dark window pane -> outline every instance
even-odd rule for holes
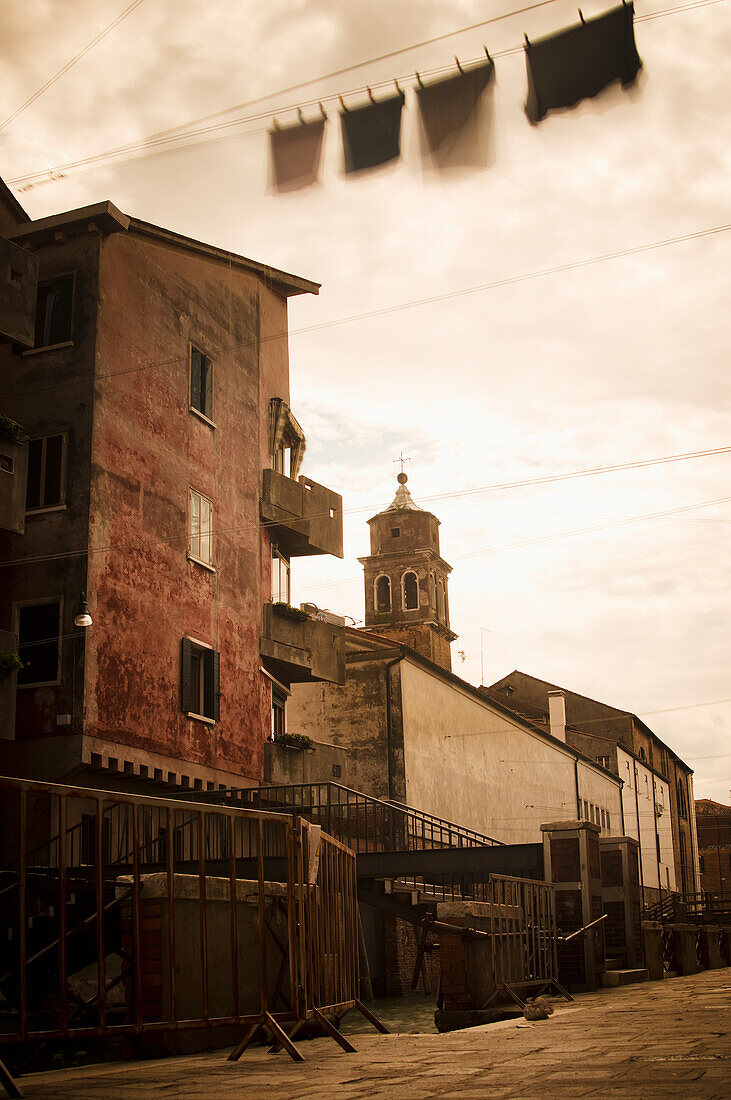
[[[73,275],[68,275],[55,279],[45,281],[39,284],[37,302],[35,340],[35,347],[43,347],[67,341],[71,338],[71,324],[73,288]]]
[[[41,464],[43,440],[31,440],[28,446],[28,473],[26,503],[26,509],[39,507],[41,496]]]
[[[412,573],[406,573],[404,580],[404,585],[405,605],[407,609],[418,609],[418,585],[416,576]]]
[[[59,636],[59,601],[50,603],[19,608],[19,636],[18,653],[25,666],[18,674],[18,684],[40,683],[58,680]]]
[[[202,714],[201,707],[202,703],[201,694],[203,651],[199,650],[193,649],[191,656],[191,676],[190,709],[191,713],[198,714]]]
[[[212,414],[212,365],[210,359],[197,348],[192,346],[190,364],[190,405],[210,419]]]
[[[43,505],[48,506],[61,503],[61,478],[63,438],[59,435],[47,438],[46,443],[45,470],[45,482],[43,496]]]
[[[191,406],[199,411],[202,411],[201,378],[201,353],[196,349],[192,347],[191,352],[190,383],[190,402]]]

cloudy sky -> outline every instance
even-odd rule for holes
[[[346,319],[728,224],[731,133],[726,69],[731,46],[729,4],[638,0],[636,38],[644,69],[631,92],[614,87],[595,100],[531,127],[524,114],[525,64],[520,50],[498,56],[490,113],[488,165],[479,170],[435,175],[420,164],[412,75],[503,52],[576,21],[576,3],[560,0],[500,20],[528,0],[215,0],[146,0],[13,122],[0,129],[0,174],[9,181],[108,151],[228,108],[213,121],[249,120],[160,154],[98,162],[16,192],[33,218],[109,198],[126,212],[323,282],[321,296],[295,299],[290,312],[292,403],[308,437],[307,474],[344,494],[345,559],[296,562],[295,596],[362,619],[363,595],[358,555],[368,552],[367,518],[391,500],[402,447],[414,498],[441,517],[442,553],[454,566],[450,590],[455,670],[473,682],[490,682],[516,668],[639,714],[696,769],[696,794],[728,801],[731,781],[731,701],[729,622],[729,454],[528,487],[485,491],[503,483],[728,446],[729,234],[721,232],[616,259],[357,320]],[[125,9],[124,0],[4,0],[0,14],[5,119]],[[397,78],[407,92],[401,162],[355,179],[341,175],[337,95],[353,106],[365,100],[365,86]],[[272,117],[293,123],[296,105],[322,99],[329,114],[322,187],[283,197],[267,192],[266,132]],[[368,60],[443,35],[450,36],[375,63]],[[605,11],[605,3],[584,0],[585,17]]]

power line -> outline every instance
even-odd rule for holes
[[[189,139],[217,133],[254,122],[270,119],[273,115],[301,111],[318,106],[326,102],[336,102],[345,97],[363,92],[363,85],[348,90],[325,94],[308,101],[283,106],[277,110],[272,108],[250,115],[191,129],[184,129],[184,125],[193,126],[194,122],[176,127],[101,153],[89,155],[70,162],[9,179],[8,183],[22,190],[39,182],[54,182],[72,171],[110,161],[117,161],[198,147],[212,142],[191,144]],[[329,76],[338,75],[430,43],[521,13],[519,10],[434,39],[339,70]],[[293,90],[329,78],[323,76],[255,99],[194,121],[203,121],[269,100]],[[698,0],[698,2],[666,9],[635,18],[636,23],[677,14],[723,2],[726,0]],[[394,81],[403,83],[411,79],[412,73],[393,78],[369,82],[370,90],[392,87]],[[495,58],[522,53],[525,46],[520,45],[494,52],[491,56]],[[454,70],[454,64],[421,71],[421,76],[433,76]],[[545,0],[521,11],[543,6],[555,0]],[[463,62],[463,65],[471,65],[483,60],[485,56]]]
[[[450,496],[461,497],[470,492],[476,494],[572,479],[578,476],[591,476],[641,467],[663,464],[674,461],[684,461],[731,452],[731,446],[707,451],[702,451],[638,462],[620,464],[532,479],[481,487],[471,490],[458,490],[451,494],[441,494],[439,500]],[[0,567],[34,564],[111,552],[125,552],[148,549],[160,545],[169,545],[190,539],[190,534],[184,534],[126,544],[92,547],[46,555],[0,561]],[[654,513],[633,517],[607,525],[611,527],[641,520],[714,505],[730,501],[730,497],[678,507],[665,513]],[[213,539],[228,534],[235,534],[254,529],[265,529],[278,526],[278,520],[242,524],[227,528],[212,529],[210,534]],[[374,506],[362,506],[343,510],[343,514],[352,514],[370,511]],[[523,544],[491,549],[479,552],[489,553],[502,549],[511,549]],[[312,519],[330,517],[330,511],[309,517]],[[604,528],[597,526],[585,530],[594,531]],[[584,532],[578,531],[562,533],[566,535]],[[461,558],[473,555],[469,554],[457,556]],[[550,539],[560,536],[545,536]]]
[[[106,37],[128,16],[145,1],[143,0],[134,0],[123,11],[84,47],[67,62],[8,117],[0,125],[0,132],[9,125],[23,112]]]
[[[256,338],[219,346],[211,349],[213,355],[219,354],[311,333],[452,300],[460,297],[497,289],[584,268],[698,239],[719,235],[731,230],[731,222],[717,226],[636,246],[628,247],[590,257],[498,279],[489,282],[378,308]],[[40,387],[24,390],[24,395],[42,392],[60,385],[77,385],[85,381],[94,382],[135,373],[161,366],[173,366],[187,361],[187,354],[141,364],[120,370],[68,379],[61,379]],[[0,392],[0,398],[15,395],[13,390]]]

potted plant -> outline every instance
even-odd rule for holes
[[[0,651],[0,680],[8,679],[14,673],[21,670],[24,666],[17,653],[9,651]]]
[[[283,616],[291,619],[295,621],[304,621],[310,617],[307,613],[293,606],[286,602],[280,601],[275,601],[272,605],[275,612]]]
[[[285,733],[276,734],[274,738],[274,742],[284,747],[303,751],[312,747],[313,741],[309,736],[297,733]]]

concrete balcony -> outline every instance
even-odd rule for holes
[[[343,558],[342,496],[302,476],[296,481],[270,469],[264,469],[260,512],[262,521],[267,524],[270,535],[285,555],[291,557],[327,554]]]
[[[264,609],[264,622],[260,645],[262,660],[268,671],[277,679],[286,684],[321,681],[343,685],[345,681],[345,627],[335,625],[274,604],[265,604]]]
[[[38,270],[38,259],[32,253],[5,239],[0,237],[0,342],[8,341],[31,348],[34,344]]]

